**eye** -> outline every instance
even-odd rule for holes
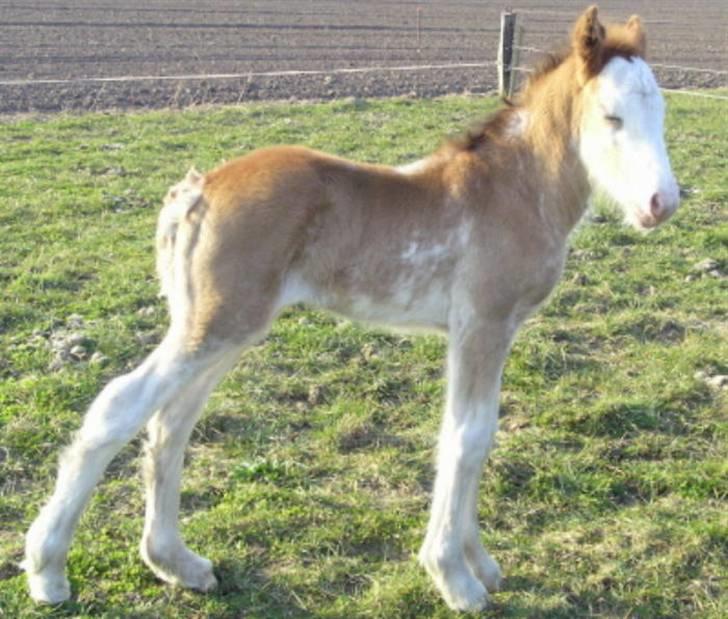
[[[605,120],[613,129],[618,130],[622,128],[624,123],[622,118],[618,116],[612,115],[605,115]]]

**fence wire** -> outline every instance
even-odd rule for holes
[[[653,67],[668,69],[680,70],[688,72],[694,72],[707,73],[717,75],[728,75],[728,70],[724,70],[687,66],[675,64],[668,64],[652,62],[649,62],[650,66]],[[531,53],[549,54],[552,53],[548,50],[531,46],[513,45],[513,50],[523,51]]]
[[[495,61],[475,63],[456,63],[419,65],[336,68],[320,70],[296,70],[256,72],[209,74],[140,76],[124,76],[60,79],[20,80],[10,80],[0,81],[0,86],[53,84],[55,85],[81,83],[108,83],[142,81],[179,81],[198,80],[241,79],[260,77],[324,76],[385,72],[412,72],[458,68],[485,68],[497,65]]]
[[[690,66],[674,63],[653,62],[648,62],[652,68],[668,71],[678,71],[689,74],[702,74],[720,77],[728,75],[728,70]],[[514,51],[531,54],[550,55],[552,51],[532,45],[526,45],[520,44],[528,33],[528,24],[534,21],[538,23],[543,20],[533,19],[529,17],[525,20],[526,26],[521,23],[517,25],[518,33],[516,39],[519,42],[511,46]],[[680,95],[700,97],[724,101],[728,101],[728,97],[720,94],[681,88],[667,87],[661,87],[662,91]],[[550,11],[535,9],[510,9],[517,16],[523,14],[527,16],[536,15],[545,15],[549,17],[549,22],[557,21],[552,18],[568,17],[573,20],[573,14],[559,11]],[[529,74],[533,72],[532,68],[518,64],[514,64],[507,69],[515,73]],[[660,20],[660,24],[684,25],[684,23],[667,20]],[[565,20],[564,24],[566,28],[568,24]],[[649,24],[649,19],[644,21]]]
[[[0,112],[61,109],[98,109],[106,107],[185,105],[200,103],[229,103],[255,99],[296,98],[308,99],[407,94],[423,96],[462,92],[487,93],[495,88],[496,65],[497,7],[483,3],[385,3],[363,0],[354,5],[313,0],[303,8],[274,2],[265,7],[227,6],[198,12],[209,16],[198,22],[187,18],[198,10],[176,8],[173,3],[147,8],[138,0],[130,0],[122,20],[116,21],[99,7],[78,6],[68,9],[76,12],[53,15],[54,6],[41,14],[30,7],[13,17],[0,24],[0,33],[27,32],[5,42],[15,50],[0,69]],[[694,90],[705,86],[728,85],[728,70],[680,63],[670,54],[651,64],[669,92],[728,101],[728,95]],[[513,49],[522,54],[549,54],[542,44],[544,37],[563,39],[573,23],[575,12],[516,8],[520,28],[526,34]],[[524,78],[534,69],[515,58],[511,70]],[[684,29],[687,24],[659,16],[653,23]],[[142,34],[143,46],[125,49],[118,46]],[[207,48],[186,47],[188,42],[199,43],[197,32],[205,33]],[[40,36],[51,26],[61,34],[57,37]],[[37,77],[22,75],[26,62]],[[135,67],[158,68],[137,73]],[[43,109],[35,104],[43,100],[50,106]],[[708,57],[716,57],[714,43]],[[39,14],[30,21],[33,9]],[[80,35],[88,30],[93,36]]]

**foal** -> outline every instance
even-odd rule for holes
[[[398,168],[356,163],[298,147],[267,148],[230,162],[203,176],[193,172],[168,192],[157,226],[158,268],[172,323],[162,343],[137,369],[110,382],[93,403],[72,445],[62,454],[55,492],[28,532],[25,566],[33,599],[58,603],[71,595],[64,567],[72,534],[91,493],[113,456],[146,424],[148,435],[144,466],[147,504],[140,555],[155,574],[165,581],[207,592],[217,584],[210,562],[187,549],[178,529],[179,487],[185,445],[210,393],[245,348],[262,339],[281,308],[301,302],[365,321],[438,330],[448,334],[447,397],[439,444],[431,517],[419,558],[450,608],[464,610],[482,609],[501,581],[499,566],[481,545],[477,520],[477,492],[480,473],[496,432],[501,371],[517,328],[554,288],[561,274],[570,232],[582,216],[592,189],[599,186],[621,206],[627,219],[639,229],[652,228],[668,218],[678,206],[678,192],[663,141],[664,102],[652,73],[644,61],[645,37],[638,17],[605,30],[592,6],[576,21],[569,51],[534,75],[517,101],[458,143],[450,142],[421,162]]]

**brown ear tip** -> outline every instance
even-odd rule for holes
[[[628,27],[633,28],[639,27],[642,25],[642,21],[639,15],[635,14],[628,19],[627,24]]]
[[[585,12],[586,17],[593,20],[597,18],[598,16],[598,5],[594,4],[588,7]]]

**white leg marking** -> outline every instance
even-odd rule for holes
[[[480,544],[476,515],[478,482],[483,462],[489,453],[497,426],[498,398],[503,363],[510,345],[512,330],[509,325],[500,324],[476,327],[467,323],[453,326],[448,357],[448,393],[445,415],[439,440],[437,471],[430,521],[419,557],[449,606],[456,610],[480,610],[488,604],[488,590],[496,590],[500,580],[500,569]]]
[[[199,362],[188,359],[171,338],[167,339],[135,370],[110,382],[95,399],[86,415],[82,426],[71,446],[62,454],[54,493],[28,531],[26,538],[26,554],[23,566],[27,573],[31,595],[36,601],[54,603],[69,599],[70,589],[65,574],[66,557],[72,536],[82,512],[93,490],[113,456],[130,440],[157,409],[166,405],[179,389],[192,376],[199,366]]]
[[[487,552],[480,539],[477,514],[478,482],[477,476],[473,489],[468,491],[469,502],[468,511],[471,521],[466,530],[464,545],[466,559],[473,573],[486,588],[489,593],[496,593],[501,589],[502,575],[500,567],[496,560]]]
[[[142,558],[158,578],[170,583],[203,591],[212,590],[217,584],[210,561],[194,553],[186,547],[180,535],[178,521],[180,494],[180,484],[186,444],[211,392],[238,356],[236,351],[202,374],[180,392],[173,402],[156,413],[148,423],[149,440],[146,448],[144,471],[147,498],[144,531],[140,547]]]

